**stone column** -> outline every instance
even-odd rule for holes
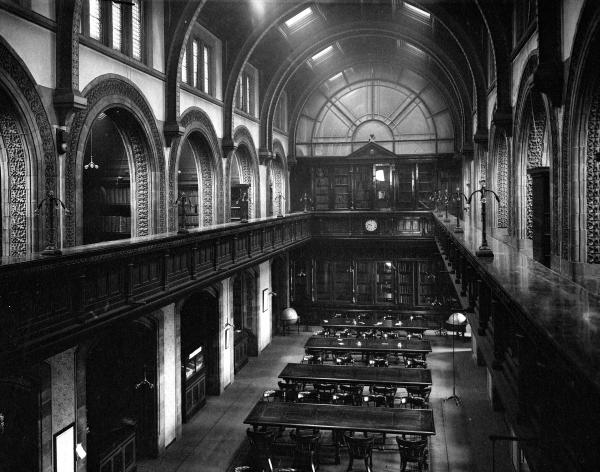
[[[258,285],[257,296],[258,298],[256,306],[258,307],[257,314],[257,330],[258,350],[259,354],[271,341],[272,337],[272,303],[271,270],[270,261],[265,261],[258,266]]]
[[[158,407],[158,446],[159,454],[163,453],[167,446],[182,435],[182,411],[181,372],[180,323],[180,316],[173,303],[158,310],[154,315],[158,321],[157,371]]]
[[[233,316],[233,282],[231,277],[218,282],[220,282],[219,301],[219,377],[220,391],[234,381],[234,339]]]

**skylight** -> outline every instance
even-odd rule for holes
[[[333,46],[331,45],[324,49],[319,52],[315,54],[311,57],[311,61],[316,62],[317,62],[333,52]]]
[[[327,80],[331,81],[334,81],[344,76],[342,72],[340,72],[336,74]]]
[[[421,19],[430,20],[431,16],[428,12],[416,6],[406,2],[404,2],[404,6],[408,11],[421,18]]]
[[[421,56],[423,56],[426,54],[421,49],[409,43],[405,43],[405,47],[406,49],[414,54]]]
[[[285,21],[285,25],[289,28],[293,28],[306,19],[313,13],[311,8],[309,7],[308,7],[289,19]]]

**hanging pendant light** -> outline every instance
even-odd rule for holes
[[[99,167],[93,160],[93,125],[92,125],[90,133],[90,161],[88,164],[84,165],[84,169],[87,170],[88,168],[91,169],[98,169]]]

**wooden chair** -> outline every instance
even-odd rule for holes
[[[362,406],[362,395],[364,387],[361,385],[353,385],[341,384],[340,387],[340,391],[344,393],[351,393],[353,400],[353,406]]]
[[[394,407],[394,402],[396,391],[396,389],[392,387],[374,385],[371,390],[373,394],[378,395],[383,395],[385,403],[385,406],[390,407]]]
[[[422,472],[426,466],[426,457],[427,439],[411,440],[403,439],[397,436],[396,441],[398,445],[400,456],[400,471],[405,472],[408,463],[416,463],[420,472]]]
[[[278,385],[280,390],[280,395],[283,401],[296,401],[298,392],[302,390],[302,386],[297,383],[287,383],[282,381],[278,381]]]
[[[353,436],[348,433],[345,433],[344,438],[348,447],[349,457],[349,463],[347,471],[352,471],[354,459],[364,460],[365,472],[372,472],[372,454],[374,441],[374,437],[357,437]]]
[[[290,434],[295,443],[293,466],[303,472],[316,472],[319,467],[319,445],[320,435],[319,433],[307,435],[292,431]]]
[[[275,434],[273,431],[253,431],[250,427],[247,431],[247,435],[250,443],[253,456],[255,470],[259,472],[273,472],[272,452],[271,447],[273,443]]]
[[[334,384],[325,384],[316,383],[314,386],[317,393],[318,401],[320,403],[331,403],[333,395],[337,390],[337,386]]]

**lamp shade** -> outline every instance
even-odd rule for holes
[[[462,313],[458,312],[451,314],[450,316],[446,321],[447,324],[458,326],[456,325],[463,325],[467,320],[466,316]]]
[[[290,307],[288,307],[283,310],[282,311],[280,315],[280,320],[284,323],[290,324],[294,324],[298,319],[298,315],[295,309]]]

